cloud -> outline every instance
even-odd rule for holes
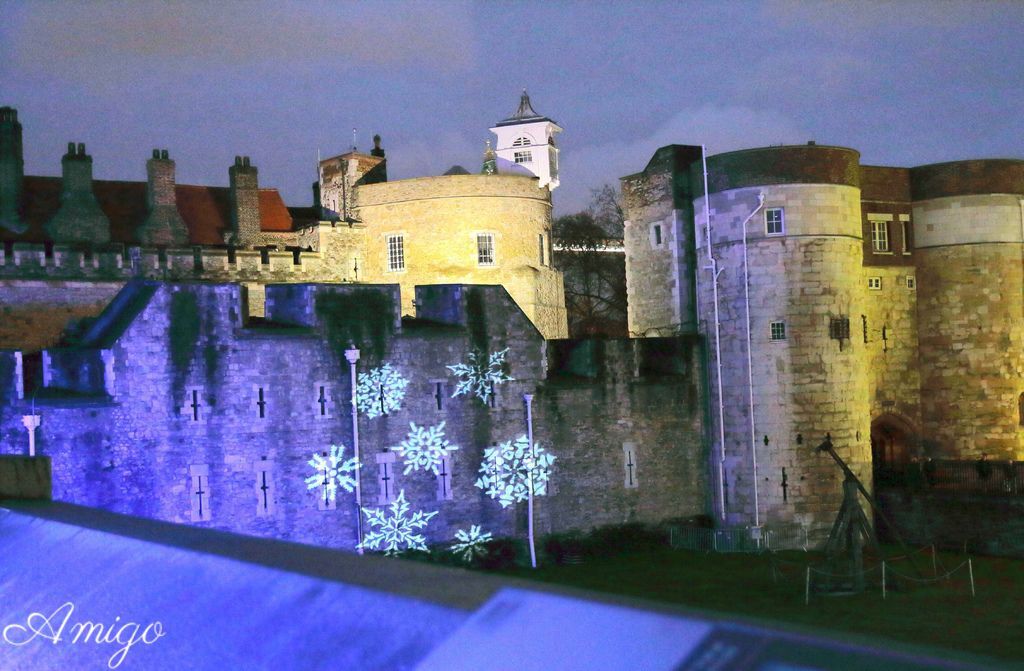
[[[733,106],[705,105],[682,110],[648,136],[632,141],[621,141],[575,148],[563,144],[561,185],[554,195],[557,216],[585,209],[590,199],[590,190],[611,183],[617,190],[619,177],[642,171],[657,148],[671,144],[705,145],[709,155],[741,149],[777,144],[803,143],[812,138],[807,131],[786,117],[772,110]]]
[[[136,60],[151,66],[174,65],[198,72],[212,67],[278,63],[305,69],[314,68],[331,77],[359,65],[401,66],[417,65],[452,70],[467,69],[475,60],[475,34],[467,7],[459,2],[432,5],[424,3],[297,3],[258,1],[210,3],[181,0],[124,0],[107,2],[33,3],[10,9],[16,28],[8,33],[9,47],[20,67],[81,76],[97,72],[109,77]]]

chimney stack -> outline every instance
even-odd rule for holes
[[[84,143],[77,144],[68,142],[68,151],[62,158],[63,183],[60,209],[46,225],[46,232],[52,241],[64,243],[104,244],[110,241],[110,222],[100,207],[93,191],[92,158],[86,152]]]
[[[234,244],[241,247],[250,247],[261,243],[261,221],[259,205],[258,171],[256,167],[250,164],[249,156],[236,156],[234,164],[229,169],[232,235]]]
[[[135,235],[140,245],[163,247],[186,247],[189,242],[188,230],[177,208],[176,197],[175,162],[169,158],[168,150],[153,149],[152,157],[147,162],[147,200],[149,211],[147,218]]]
[[[17,111],[10,107],[0,107],[0,228],[4,228],[14,233],[22,233],[28,228],[19,215],[23,185],[24,169],[22,139],[22,128],[17,118]]]

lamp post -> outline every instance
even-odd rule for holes
[[[534,537],[534,485],[533,478],[536,460],[534,447],[532,417],[532,394],[524,394],[523,397],[526,405],[527,435],[530,453],[528,463],[528,539],[530,548],[531,564],[534,570],[537,566]]]
[[[355,462],[355,486],[357,541],[356,548],[359,555],[363,554],[362,542],[361,523],[362,508],[361,503],[361,467],[358,426],[357,387],[357,376],[356,365],[360,357],[360,350],[353,346],[343,352],[349,365],[351,392],[350,396],[351,406],[352,437]]]
[[[40,415],[32,414],[22,416],[22,423],[28,431],[29,443],[29,456],[34,457],[36,452],[35,445],[35,431],[40,425],[41,419]]]
[[[753,480],[754,508],[754,527],[760,531],[758,479],[757,444],[755,430],[753,393],[751,324],[750,311],[747,230],[747,225],[757,212],[763,208],[765,200],[765,193],[761,191],[758,195],[758,204],[742,223],[742,238],[746,332],[748,387],[748,411],[750,427]],[[767,436],[765,436],[765,446],[768,442]]]

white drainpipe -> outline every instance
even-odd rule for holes
[[[746,323],[746,337],[748,372],[748,412],[750,423],[750,430],[752,454],[754,507],[755,516],[754,527],[760,527],[758,482],[757,446],[754,417],[752,369],[752,347],[749,292],[748,257],[747,248],[747,224],[764,205],[765,196],[763,192],[758,193],[758,205],[742,223],[744,284]]]
[[[705,215],[705,223],[709,265],[712,275],[712,287],[714,310],[715,347],[716,361],[720,450],[718,464],[718,483],[721,519],[725,522],[726,516],[724,470],[725,455],[724,410],[720,340],[720,322],[717,283],[719,272],[717,262],[712,253],[712,241],[710,219],[710,204],[709,200],[706,158],[706,148],[702,144],[702,162],[704,181]]]
[[[358,554],[363,554],[362,542],[361,523],[362,508],[361,503],[361,467],[358,424],[357,391],[357,379],[356,364],[360,357],[360,350],[354,347],[345,351],[345,357],[349,364],[350,370],[351,392],[351,417],[355,465],[355,493],[356,505],[357,549]]]

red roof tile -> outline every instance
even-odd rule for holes
[[[191,245],[223,245],[223,233],[230,228],[230,188],[176,184],[177,207],[189,231]],[[99,203],[111,223],[111,241],[129,244],[135,243],[134,232],[145,221],[148,211],[146,196],[147,183],[94,180],[93,189]],[[0,228],[0,240],[8,240],[39,243],[46,241],[45,225],[60,208],[61,178],[53,177],[25,176],[22,203],[22,214],[29,227],[25,233],[15,235]],[[288,232],[293,230],[293,221],[278,190],[260,188],[259,195],[261,229],[268,232]]]

